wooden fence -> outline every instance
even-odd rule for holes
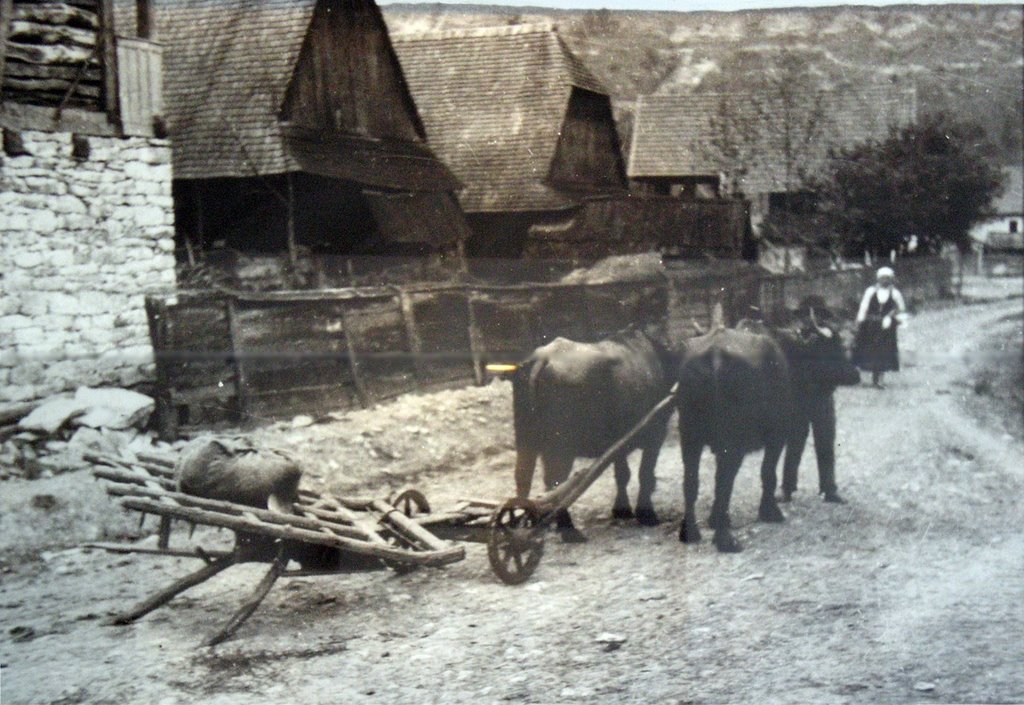
[[[754,265],[742,263],[667,263],[665,280],[598,284],[537,284],[513,286],[436,285],[258,293],[190,292],[147,299],[147,311],[157,364],[158,416],[162,434],[172,436],[179,424],[204,424],[220,420],[261,419],[363,407],[404,393],[482,382],[485,363],[517,361],[535,347],[558,336],[585,341],[599,340],[631,323],[663,324],[670,339],[682,339],[710,326],[714,310],[720,305],[726,325],[753,314],[770,319],[779,308],[793,307],[808,295],[820,296],[836,312],[852,318],[864,288],[873,280],[873,270],[861,269],[775,276]],[[949,293],[953,268],[946,260],[910,260],[897,265],[900,287],[911,306]]]
[[[592,285],[468,286],[395,287],[262,293],[182,292],[172,296],[147,298],[147,312],[157,365],[158,418],[163,436],[172,436],[179,424],[204,424],[226,419],[279,417],[299,413],[313,414],[367,405],[408,392],[481,382],[488,361],[517,361],[533,348],[560,335],[579,340],[599,340],[631,323],[661,323],[666,319],[668,302],[664,281]]]

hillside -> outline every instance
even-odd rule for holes
[[[1022,26],[1024,11],[1020,5],[959,5],[809,8],[731,12],[697,12],[573,11],[476,5],[422,5],[394,4],[381,6],[391,31],[401,33],[542,21],[556,24],[568,42],[610,89],[614,97],[624,139],[628,141],[633,101],[642,94],[700,92],[753,88],[782,55],[799,56],[813,80],[822,87],[839,88],[882,83],[916,86],[921,111],[945,111],[981,124],[994,146],[993,157],[1008,163],[1021,162],[1024,49]]]

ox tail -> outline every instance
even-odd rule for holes
[[[532,358],[519,365],[512,378],[513,390],[513,421],[517,447],[525,445],[534,445],[538,436],[539,414],[537,395],[537,388],[539,377],[547,362],[542,359]]]
[[[717,447],[718,441],[721,437],[721,420],[724,401],[724,396],[722,388],[722,380],[724,373],[723,353],[720,345],[715,345],[712,350],[711,369],[711,406],[712,412],[710,416],[712,426],[711,433]]]

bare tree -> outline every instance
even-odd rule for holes
[[[783,193],[781,208],[770,214],[764,225],[764,234],[777,236],[787,246],[786,269],[789,268],[789,247],[804,238],[796,234],[792,215],[804,183],[815,174],[826,156],[825,138],[829,129],[826,96],[813,73],[807,55],[789,50],[782,50],[747,91],[721,95],[709,120],[709,139],[699,147],[708,161],[717,164],[726,179],[725,187],[734,195],[749,194],[743,184],[752,176],[757,181],[770,180],[770,191]]]

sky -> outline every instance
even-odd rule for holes
[[[485,0],[444,0],[445,4],[488,4],[510,6],[533,6],[566,9],[650,10],[694,11],[705,10],[716,10],[727,11],[747,9],[774,9],[790,7],[798,7],[848,5],[935,4],[944,3],[902,2],[867,0],[857,0],[842,2],[823,0],[500,0],[492,2]],[[436,4],[437,0],[382,0],[379,4],[386,5],[395,2],[403,2],[413,4]],[[1004,0],[984,0],[980,2],[962,4],[1009,4]]]

